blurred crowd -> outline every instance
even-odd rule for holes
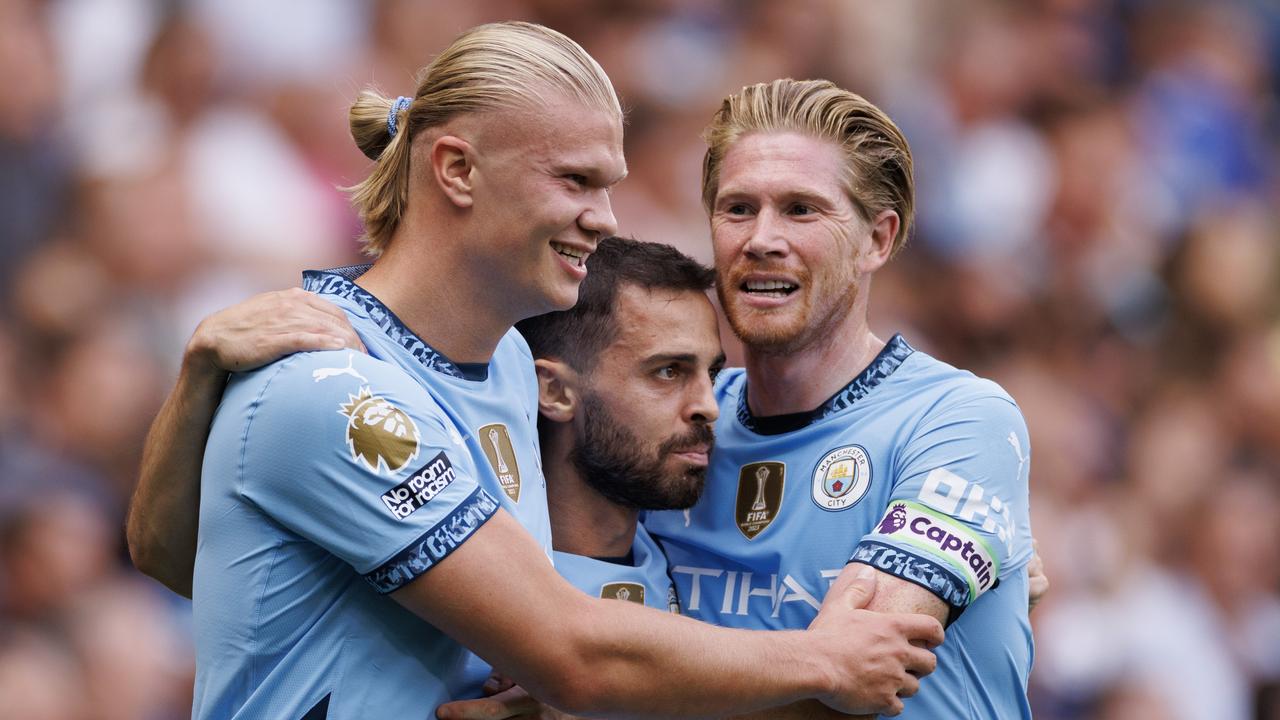
[[[146,428],[175,375],[183,345],[200,317],[255,292],[297,284],[300,270],[357,261],[357,222],[340,188],[360,179],[368,165],[347,135],[345,110],[359,88],[372,83],[391,95],[412,93],[414,72],[463,28],[510,17],[543,22],[579,40],[609,72],[628,110],[627,153],[631,175],[613,196],[622,231],[710,259],[706,219],[699,203],[700,130],[727,91],[775,77],[827,77],[883,106],[904,128],[915,150],[920,216],[910,246],[875,280],[871,324],[884,337],[901,330],[915,346],[1002,383],[1023,407],[1032,435],[1033,528],[1054,587],[1033,617],[1037,642],[1031,691],[1037,716],[1049,720],[1280,718],[1280,38],[1280,6],[1269,0],[884,0],[476,0],[185,0],[0,0],[0,599],[0,720],[156,720],[189,716],[192,669],[188,604],[130,569],[121,530]]]

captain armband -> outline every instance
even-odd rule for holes
[[[999,559],[978,533],[949,517],[914,501],[895,501],[890,506],[873,533],[863,537],[849,561],[867,564],[881,571],[923,587],[942,599],[950,608],[948,624],[954,621],[974,600],[998,584]]]

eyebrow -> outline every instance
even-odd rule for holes
[[[832,199],[824,195],[805,189],[790,189],[777,194],[784,200],[788,202],[794,202],[798,201],[830,208],[833,204]],[[744,189],[737,189],[731,188],[718,193],[716,200],[717,207],[726,202],[730,203],[757,197],[760,194]]]
[[[645,364],[650,364],[660,362],[676,362],[693,365],[697,365],[698,357],[695,353],[660,353],[649,356],[644,360]],[[726,356],[722,351],[710,364],[711,368],[726,363]]]
[[[603,187],[612,187],[623,181],[629,175],[629,169],[624,166],[621,174],[610,179],[602,173],[600,167],[594,165],[590,162],[571,162],[553,163],[550,168],[555,174],[574,173],[581,174],[587,177],[590,181]]]

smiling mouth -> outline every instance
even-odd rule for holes
[[[798,290],[798,285],[787,281],[769,280],[752,280],[743,282],[740,286],[741,290],[753,296],[775,298],[783,298]]]
[[[552,240],[551,245],[552,249],[564,258],[571,264],[580,267],[584,266],[589,253],[585,251],[567,246]]]

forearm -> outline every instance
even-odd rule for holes
[[[393,597],[451,636],[547,704],[576,715],[612,717],[723,717],[828,694],[848,677],[840,675],[843,638],[834,632],[820,635],[797,631],[755,632],[721,628],[627,602],[588,597],[560,578],[535,543],[510,515],[501,510],[449,556],[425,574],[394,593]]]
[[[819,702],[811,700],[806,700],[784,706],[733,716],[732,720],[876,720],[877,715],[848,715],[834,710]]]
[[[138,569],[183,596],[190,597],[196,545],[199,508],[199,480],[208,430],[225,386],[226,373],[188,353],[176,385],[164,402],[149,431],[144,448],[139,478],[129,509],[127,524],[127,537],[131,558]]]
[[[803,642],[799,631],[764,633],[720,628],[678,616],[655,612],[625,602],[592,600],[590,613],[580,627],[586,630],[579,646],[585,694],[569,709],[584,715],[620,707],[630,708],[628,713],[607,712],[610,717],[650,717],[676,714],[689,717],[719,717],[787,704],[827,693],[825,673],[839,671],[825,666],[814,656],[812,644]]]

